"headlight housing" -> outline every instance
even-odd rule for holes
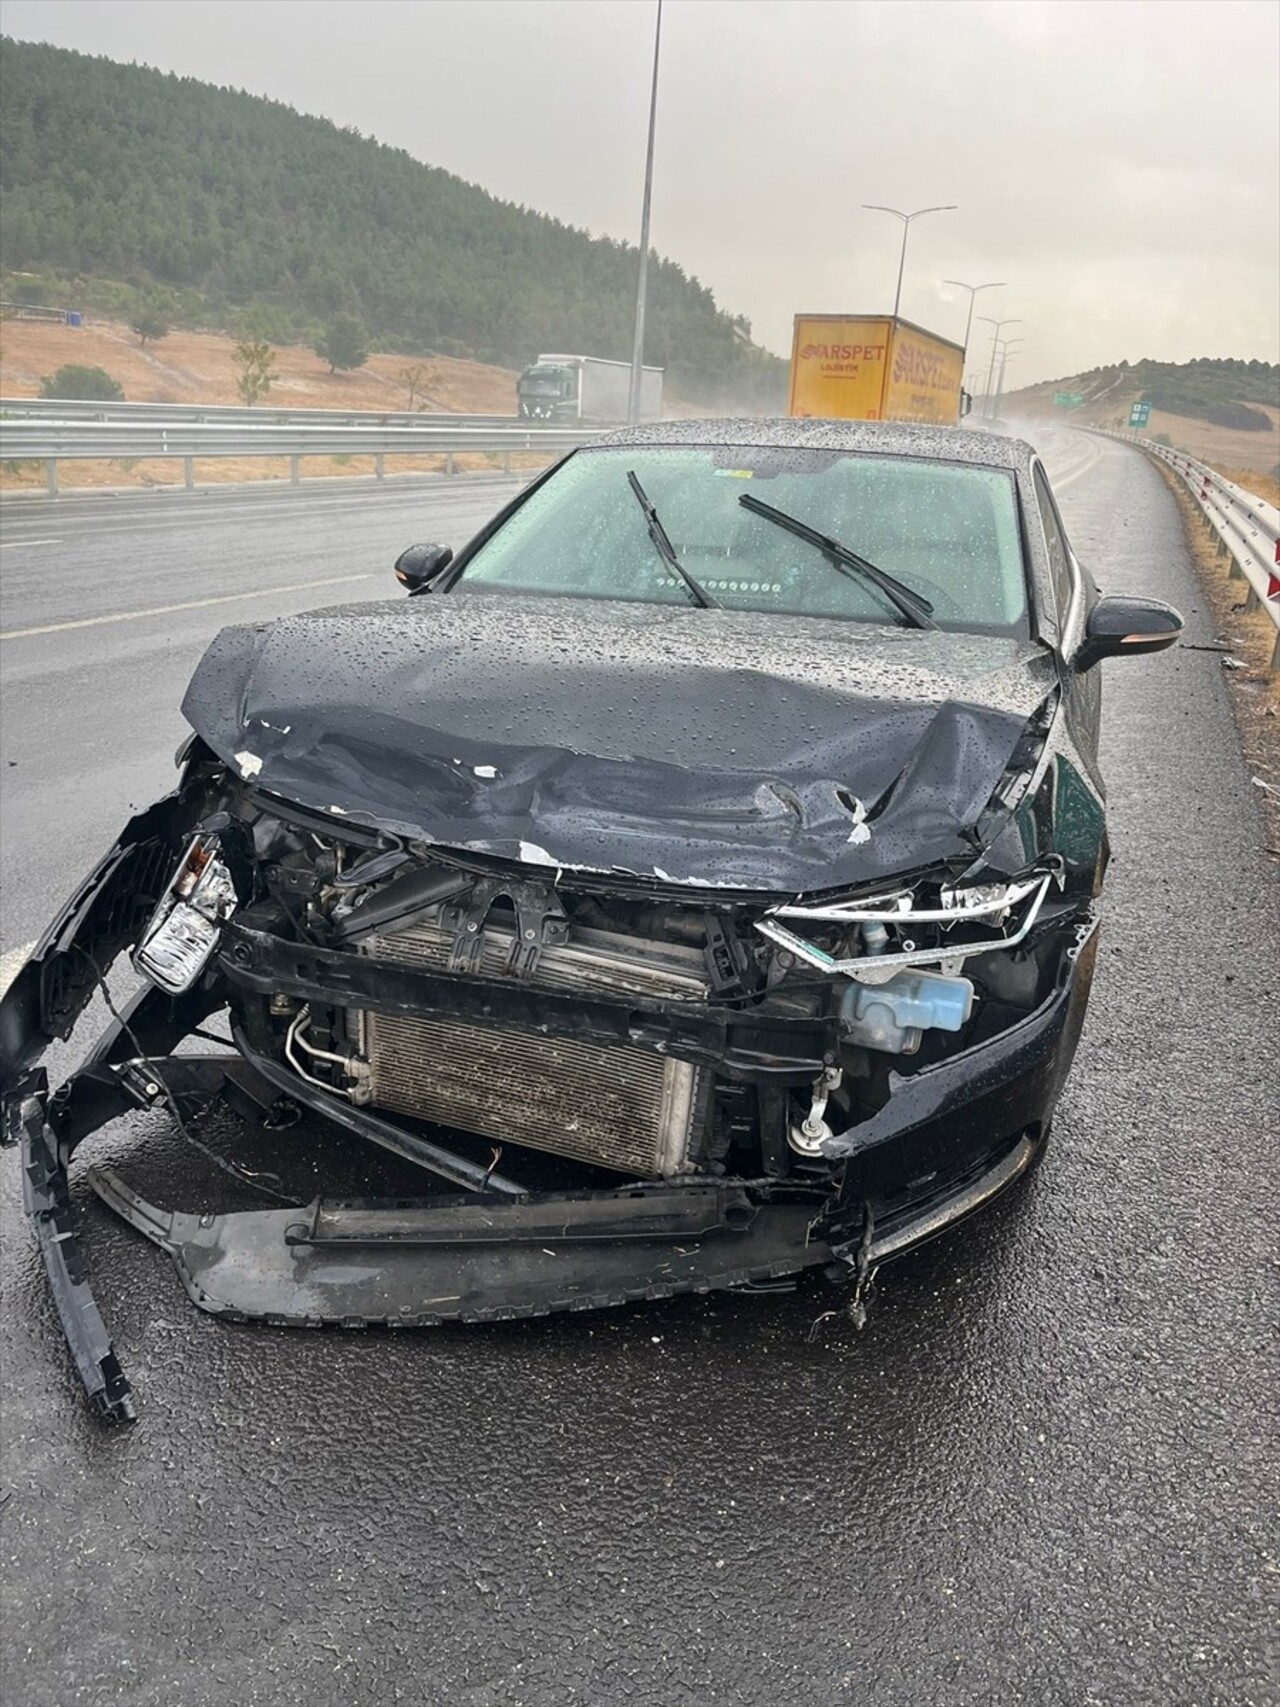
[[[963,888],[943,886],[939,908],[919,907],[908,891],[860,902],[779,906],[754,926],[765,938],[794,955],[802,963],[834,976],[843,975],[863,984],[886,984],[900,969],[932,966],[954,975],[969,957],[1014,948],[1030,934],[1052,883],[1061,881],[1060,872],[1040,869],[1009,883]],[[857,953],[832,954],[780,922],[784,919],[817,925],[843,925],[859,943]],[[935,945],[886,951],[887,926],[893,925],[900,932],[919,926],[940,926]],[[966,926],[1006,928],[997,937],[973,936]],[[1020,908],[1022,916],[1010,918]]]
[[[238,902],[232,874],[221,856],[220,843],[215,835],[196,836],[188,847],[166,891],[143,934],[133,958],[135,968],[167,994],[182,994],[195,984],[215,950],[224,920],[230,917]]]

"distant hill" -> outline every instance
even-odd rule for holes
[[[1145,435],[1222,467],[1280,478],[1280,366],[1254,360],[1202,358],[1181,365],[1145,360],[1108,366],[1026,387],[1005,396],[1000,412],[1009,419],[1050,417],[1079,426],[1126,427],[1133,402],[1143,401],[1152,404]],[[1057,397],[1079,396],[1080,404],[1065,408],[1054,401]]]
[[[629,359],[637,257],[636,247],[591,235],[494,197],[482,189],[351,131],[248,94],[43,45],[5,40],[0,111],[0,163],[5,265],[36,277],[22,281],[27,298],[73,285],[85,306],[123,315],[136,288],[165,288],[183,325],[234,328],[252,318],[272,342],[303,342],[335,312],[356,311],[379,347],[418,354],[433,351],[517,368],[550,348]],[[780,410],[785,394],[785,363],[752,343],[749,322],[719,309],[711,292],[670,259],[651,261],[646,360],[665,366],[676,388],[705,405]]]
[[[1197,358],[1182,365],[1146,359],[1097,368],[1070,377],[1046,382],[1008,395],[1007,405],[1052,403],[1053,394],[1078,394],[1088,414],[1143,400],[1162,413],[1183,416],[1237,431],[1271,432],[1276,424],[1267,410],[1280,410],[1280,366],[1256,360]]]

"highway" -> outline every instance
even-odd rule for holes
[[[187,1209],[227,1199],[227,1185],[156,1116],[121,1123],[87,1143],[72,1169],[97,1298],[140,1401],[134,1428],[107,1432],[86,1413],[21,1211],[17,1155],[0,1157],[3,1249],[5,1676],[27,1707],[403,1702],[447,1707],[739,1707],[1258,1704],[1280,1701],[1275,1664],[1277,1425],[1275,1206],[1280,1190],[1274,1027],[1280,977],[1280,902],[1222,676],[1174,504],[1158,474],[1131,448],[1058,430],[1042,438],[1069,530],[1105,590],[1168,597],[1188,614],[1188,646],[1107,670],[1103,756],[1114,854],[1093,1004],[1047,1160],[1025,1190],[881,1275],[865,1331],[825,1318],[831,1295],[728,1296],[492,1328],[412,1334],[298,1333],[221,1325],[190,1306],[167,1259],[113,1219],[82,1186],[85,1162],[109,1158],[148,1198]],[[461,542],[515,487],[486,478],[254,495],[242,492],[11,503],[0,527],[3,950],[21,951],[129,812],[170,785],[182,687],[204,644],[221,624],[393,592],[392,559],[411,540]],[[263,1163],[296,1182],[411,1189],[389,1161],[348,1155],[337,1138],[301,1127],[278,1137]],[[235,1129],[215,1124],[208,1142],[229,1148]]]
[[[187,681],[211,635],[228,622],[263,620],[322,604],[400,595],[391,570],[396,556],[428,526],[456,548],[518,489],[518,481],[468,475],[453,481],[393,479],[382,493],[358,482],[264,491],[148,492],[123,496],[14,501],[0,526],[0,626],[3,672],[0,706],[0,770],[5,782],[5,809],[0,819],[0,942],[9,954],[39,935],[53,894],[69,892],[85,866],[112,840],[132,804],[144,803],[172,785],[174,749],[189,731],[177,709]]]

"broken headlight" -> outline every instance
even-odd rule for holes
[[[197,836],[189,846],[142,937],[134,956],[135,968],[168,994],[180,994],[193,987],[217,946],[222,924],[235,909],[237,898],[231,873],[221,857],[217,837]]]
[[[803,963],[831,975],[844,975],[868,985],[884,985],[903,967],[939,966],[944,973],[958,973],[967,957],[1015,948],[1032,930],[1051,884],[1061,880],[1059,871],[1037,869],[1010,883],[961,888],[945,885],[938,894],[939,906],[917,906],[911,893],[882,896],[863,902],[783,905],[755,924],[755,930]],[[783,919],[819,926],[842,925],[849,928],[844,950],[833,953],[779,922]],[[973,929],[1002,928],[1004,934],[989,938],[971,934]],[[936,933],[936,941],[922,947],[917,932]],[[893,926],[900,946],[889,947],[888,930]],[[1021,920],[1009,916],[1021,908]]]

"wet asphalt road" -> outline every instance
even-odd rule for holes
[[[3,1155],[6,1698],[39,1707],[94,1703],[701,1704],[1229,1704],[1277,1701],[1276,1158],[1280,908],[1215,654],[1181,650],[1108,669],[1104,753],[1114,854],[1093,1005],[1047,1161],[1028,1187],[922,1252],[884,1270],[864,1333],[822,1316],[830,1294],[697,1300],[513,1326],[404,1334],[295,1333],[221,1325],[190,1307],[166,1258],[120,1226],[79,1185],[78,1198],[97,1295],[140,1402],[136,1427],[106,1431],[86,1415],[19,1211],[16,1157]],[[27,941],[126,812],[167,783],[181,681],[218,621],[348,596],[336,588],[4,642],[5,950]],[[236,590],[251,575],[278,584],[385,567],[407,539],[467,530],[501,494],[459,494],[377,494],[313,516],[305,504],[221,518],[123,500],[107,521],[14,506],[2,538],[61,538],[63,545],[2,552],[6,631]],[[1185,608],[1193,643],[1210,638],[1172,503],[1157,475],[1127,448],[1046,439],[1073,539],[1108,591],[1159,594]],[[149,1197],[190,1208],[228,1193],[158,1120],[110,1128],[80,1154],[114,1161]],[[316,1170],[344,1166],[334,1139],[293,1133],[269,1160],[304,1192]]]

